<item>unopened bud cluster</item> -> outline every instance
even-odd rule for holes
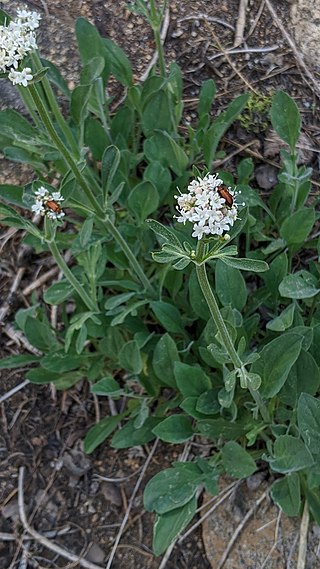
[[[59,191],[50,193],[48,189],[42,186],[34,193],[36,198],[35,203],[31,208],[34,213],[43,216],[45,216],[53,220],[58,220],[62,219],[65,215],[61,208],[61,204],[64,200],[64,199]]]
[[[192,236],[197,237],[199,241],[203,236],[216,235],[221,236],[230,230],[237,218],[238,207],[233,198],[237,193],[231,188],[224,185],[222,180],[216,175],[207,174],[203,179],[199,178],[192,181],[189,185],[186,193],[182,193],[176,197],[178,204],[176,208],[180,215],[176,217],[177,221],[184,224],[188,221],[193,224],[193,231]]]
[[[29,52],[37,49],[36,39],[34,30],[39,27],[40,16],[36,12],[32,12],[24,9],[18,10],[16,19],[9,22],[8,25],[0,25],[0,72],[4,73],[8,73],[8,77],[12,83],[26,87],[33,77],[30,67],[19,68],[22,61]]]

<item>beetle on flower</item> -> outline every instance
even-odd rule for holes
[[[35,193],[35,202],[30,209],[36,214],[47,217],[53,220],[61,220],[65,215],[61,208],[61,204],[64,199],[59,191],[50,193],[48,189],[41,185]]]
[[[238,194],[230,187],[226,187],[216,173],[215,175],[208,174],[203,178],[199,178],[194,180],[189,184],[187,193],[181,193],[176,197],[178,204],[176,208],[180,215],[176,217],[177,221],[184,224],[189,220],[193,225],[193,231],[192,236],[197,237],[199,241],[203,236],[215,235],[220,236],[229,231],[237,218],[238,206],[233,198]],[[225,199],[228,195],[228,200]]]

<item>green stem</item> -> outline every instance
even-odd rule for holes
[[[105,219],[105,224],[108,230],[116,241],[117,241],[128,260],[132,268],[139,278],[145,289],[153,297],[155,296],[155,292],[143,270],[131,249],[116,227],[110,219],[110,218]]]
[[[164,57],[163,48],[161,41],[160,31],[161,27],[161,23],[159,20],[159,15],[156,7],[155,0],[150,0],[151,18],[151,24],[154,35],[159,62],[160,74],[164,77],[166,76],[165,65],[165,61]]]
[[[235,368],[238,369],[244,368],[244,365],[235,348],[232,340],[221,314],[216,300],[209,283],[204,262],[201,264],[196,266],[196,272],[201,289],[209,308],[210,313],[215,323],[224,346]],[[260,411],[261,415],[265,422],[269,423],[270,419],[268,411],[258,391],[252,389],[252,387],[248,384],[248,389],[256,404]],[[197,257],[201,263],[205,250],[205,243],[200,240],[199,239],[197,247]]]
[[[291,203],[291,213],[294,213],[295,210],[298,197],[299,187],[299,183],[296,179],[293,187],[293,191]],[[295,151],[292,155],[293,171],[293,177],[297,177],[298,173],[297,160],[297,156]]]
[[[69,282],[82,300],[89,310],[98,313],[99,309],[86,292],[81,284],[77,279],[69,268],[65,261],[61,255],[57,246],[55,242],[48,240],[47,242],[52,255],[54,258],[58,266],[63,273],[65,277]]]
[[[37,91],[34,85],[29,85],[29,91],[38,111],[40,117],[44,125],[52,140],[63,157],[66,163],[70,168],[75,178],[84,192],[90,203],[94,209],[97,215],[100,219],[104,219],[105,213],[89,187],[86,180],[82,175],[78,168],[76,163],[70,154],[69,151],[57,133]]]
[[[207,303],[212,317],[216,325],[224,346],[232,361],[235,368],[240,368],[243,364],[237,352],[236,351],[224,321],[222,317],[216,300],[208,280],[205,265],[204,263],[200,265],[196,265],[196,271],[198,279],[202,292]],[[205,244],[199,239],[197,249],[197,258],[201,259],[203,255]]]
[[[248,389],[258,408],[263,419],[266,423],[271,423],[271,419],[267,407],[264,403],[258,391],[253,389],[252,388],[249,383],[248,388]]]
[[[50,107],[57,122],[71,150],[78,159],[79,157],[79,150],[71,131],[64,118],[61,112],[57,102],[50,83],[47,77],[45,75],[41,80],[42,85]],[[31,57],[34,64],[37,70],[38,71],[43,68],[41,61],[37,52],[34,52]]]
[[[43,129],[43,126],[36,112],[35,111],[36,108],[30,95],[29,91],[25,87],[17,85],[17,89],[25,105],[25,106],[34,122],[35,125],[39,131],[40,133]]]

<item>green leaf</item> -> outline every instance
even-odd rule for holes
[[[279,91],[272,97],[271,118],[272,126],[283,141],[284,140],[290,147],[292,152],[294,152],[295,146],[298,140],[301,128],[301,121],[298,107],[293,99],[283,91]]]
[[[155,160],[160,162],[163,166],[171,168],[178,176],[182,175],[186,170],[188,163],[188,157],[182,147],[165,131],[157,131],[152,137],[145,140],[144,145],[144,152],[149,162],[151,162]]]
[[[206,321],[207,321],[208,317],[208,306],[205,298],[201,290],[198,280],[195,268],[191,271],[188,284],[189,294],[189,298],[190,304],[192,308],[196,315]]]
[[[128,206],[134,214],[137,220],[140,225],[146,218],[158,208],[159,200],[158,193],[156,187],[152,183],[147,181],[143,181],[135,186],[131,191],[128,197]]]
[[[80,84],[83,85],[88,86],[94,83],[101,75],[104,69],[105,63],[104,58],[100,56],[96,56],[87,62],[83,68],[80,74]]]
[[[148,165],[144,172],[143,177],[145,181],[149,181],[156,187],[161,203],[169,192],[172,180],[171,174],[169,169],[165,167],[158,161],[154,161]]]
[[[167,227],[163,225],[159,222],[152,219],[147,219],[146,222],[148,226],[155,234],[160,236],[162,238],[169,244],[179,249],[181,248],[181,243],[172,230]]]
[[[174,365],[174,374],[176,381],[177,387],[184,397],[201,395],[203,392],[208,391],[211,387],[211,382],[209,378],[200,367],[196,366],[192,366],[178,361],[176,361]]]
[[[265,283],[271,296],[275,305],[279,294],[278,288],[283,278],[287,275],[288,267],[288,260],[285,251],[279,255],[271,262],[269,266],[269,270],[262,274],[261,276]]]
[[[204,154],[206,165],[210,169],[215,156],[218,145],[223,136],[231,125],[238,117],[241,112],[245,107],[249,98],[249,94],[243,94],[233,100],[228,106],[226,110],[219,115],[217,119],[215,119],[205,135],[203,144],[204,148]]]
[[[220,437],[227,439],[237,439],[245,434],[250,430],[251,426],[244,423],[240,421],[234,423],[222,418],[216,419],[210,419],[202,420],[198,421],[197,426],[197,431],[209,438],[216,440]]]
[[[18,112],[11,109],[7,109],[0,112],[0,128],[1,136],[6,136],[14,143],[25,143],[30,145],[41,144],[38,131],[34,128],[28,120],[21,116]]]
[[[188,397],[183,400],[180,404],[179,406],[187,415],[196,419],[206,419],[207,415],[197,410],[197,406],[198,398],[194,396],[190,397]],[[219,410],[220,412],[220,406],[218,403]]]
[[[108,78],[110,65],[108,59],[108,55],[106,47],[96,27],[83,18],[81,17],[76,20],[76,34],[80,55],[83,63],[86,64],[96,57],[103,57],[105,62],[104,75],[104,79]]]
[[[293,321],[295,310],[295,305],[296,304],[292,303],[281,312],[280,315],[267,323],[266,328],[273,331],[278,332],[282,332],[291,327]]]
[[[142,111],[142,128],[145,136],[148,137],[157,129],[170,132],[172,130],[171,103],[166,89],[161,89],[151,95],[148,99]]]
[[[55,305],[59,305],[72,295],[74,290],[72,286],[68,281],[60,281],[55,283],[48,288],[44,293],[44,301],[49,304]]]
[[[91,388],[91,392],[101,396],[113,396],[117,395],[122,394],[124,390],[120,387],[117,381],[113,379],[112,375],[107,375],[102,378],[94,384]]]
[[[248,294],[245,281],[239,270],[227,265],[220,260],[218,260],[216,264],[215,277],[215,286],[218,297],[223,306],[226,306],[230,305],[240,311],[242,310],[246,303]]]
[[[36,319],[29,316],[26,320],[24,328],[24,332],[26,336],[30,343],[38,349],[44,352],[56,349],[59,345],[47,321],[42,322]]]
[[[198,486],[203,478],[203,473],[195,463],[175,463],[172,468],[164,469],[153,477],[146,485],[143,498],[146,510],[150,512],[155,511],[159,514],[163,514],[186,504],[194,496]]]
[[[308,448],[312,453],[317,455],[320,454],[320,400],[306,393],[302,393],[299,399],[297,413],[298,425],[300,432]]]
[[[288,298],[296,299],[300,299],[311,298],[315,296],[320,292],[320,288],[316,288],[317,281],[313,275],[305,270],[301,270],[296,273],[285,276],[279,285],[279,291],[281,296]]]
[[[66,353],[63,349],[59,351],[53,351],[44,356],[41,361],[41,365],[46,369],[53,372],[58,373],[62,373],[66,372],[80,368],[83,364],[85,360],[86,356],[79,355]]]
[[[72,118],[76,125],[79,125],[83,123],[88,113],[88,103],[90,98],[91,90],[91,85],[79,85],[73,90],[71,96],[70,113]]]
[[[174,371],[174,364],[180,360],[176,344],[169,334],[167,333],[162,335],[154,348],[152,365],[156,376],[161,382],[172,387],[176,387],[176,383]]]
[[[319,489],[313,491],[311,490],[305,485],[304,490],[310,511],[315,521],[319,526],[320,524],[320,496]]]
[[[272,469],[277,472],[284,473],[290,473],[296,471],[303,470],[313,465],[314,461],[310,452],[301,439],[295,437],[290,435],[281,435],[276,440],[274,444],[273,457],[267,459]]]
[[[131,372],[134,374],[138,374],[142,371],[143,367],[143,363],[141,355],[139,346],[136,340],[131,340],[122,346],[121,350],[120,350],[118,358],[119,364],[122,368]]]
[[[4,184],[0,185],[0,198],[5,200],[5,201],[15,205],[17,205],[21,207],[25,207],[23,203],[23,187],[7,184]]]
[[[154,301],[150,303],[151,308],[160,324],[169,332],[176,333],[184,333],[182,326],[181,317],[179,312],[177,308],[171,304],[161,301]]]
[[[235,478],[245,478],[252,475],[257,469],[255,462],[248,452],[244,448],[234,441],[230,441],[224,445],[221,451],[222,458],[222,462],[226,472],[230,475]]]
[[[205,115],[209,114],[213,100],[215,96],[216,92],[216,85],[212,79],[207,79],[209,80],[204,81],[201,87],[199,95],[199,100],[197,110],[198,115],[200,119]]]
[[[188,503],[181,507],[161,515],[157,515],[154,526],[153,539],[153,550],[156,556],[161,555],[169,546],[193,518],[196,512],[197,504],[196,496],[188,502]]]
[[[264,261],[245,258],[244,259],[238,258],[231,258],[227,256],[222,256],[220,261],[227,265],[236,269],[244,270],[254,272],[262,272],[270,270],[268,264]]]
[[[9,369],[22,368],[28,366],[29,366],[29,364],[35,363],[40,361],[40,357],[39,356],[29,355],[13,355],[7,357],[0,360],[0,369]]]
[[[212,415],[216,414],[220,412],[221,408],[218,398],[219,389],[217,388],[215,389],[211,389],[203,393],[198,397],[196,405],[196,410],[203,415]]]
[[[271,398],[278,393],[284,384],[292,367],[300,354],[303,339],[298,335],[292,333],[286,333],[265,345],[259,354],[261,358],[253,363],[250,371],[261,376],[262,380],[260,391],[262,397]]]
[[[194,433],[192,426],[188,418],[184,415],[180,414],[181,415],[173,415],[168,417],[162,421],[153,429],[153,433],[162,440],[166,442],[173,443],[180,443],[190,439]]]
[[[116,146],[112,145],[106,148],[103,154],[101,166],[101,170],[102,186],[106,197],[111,190],[114,179],[120,163],[120,157],[121,157],[119,149]]]
[[[120,83],[127,87],[132,87],[132,69],[131,64],[128,58],[123,50],[116,44],[111,40],[103,37],[103,43],[107,49],[107,57],[110,62],[111,72]]]
[[[292,367],[285,383],[279,394],[279,398],[285,405],[289,405],[294,408],[296,407],[300,396],[303,392],[310,395],[315,395],[320,385],[320,370],[316,362],[310,353],[302,349],[298,358]]]
[[[299,513],[301,504],[300,487],[300,480],[299,476],[295,471],[274,482],[271,488],[271,496],[274,501],[284,512],[287,516],[297,516]]]
[[[70,91],[68,85],[66,81],[61,74],[59,70],[53,63],[48,60],[41,58],[41,62],[43,66],[48,69],[47,76],[51,83],[55,84],[62,93],[69,99],[70,97]]]
[[[87,454],[91,454],[115,429],[121,420],[125,417],[125,413],[114,416],[106,417],[94,426],[90,428],[84,439],[84,449]]]
[[[280,230],[280,235],[286,242],[288,246],[293,245],[300,245],[304,243],[313,227],[315,220],[315,212],[314,208],[302,208],[286,218],[282,224]]]
[[[85,143],[90,149],[95,160],[101,161],[105,150],[109,143],[109,139],[106,132],[99,121],[95,119],[90,115],[86,120],[85,123],[84,137]]]
[[[148,417],[144,423],[143,426],[137,429],[134,427],[135,419],[132,419],[127,422],[125,426],[114,435],[111,442],[111,446],[118,449],[131,447],[145,444],[153,440],[156,437],[152,431],[154,427],[158,424],[161,419],[157,417]]]

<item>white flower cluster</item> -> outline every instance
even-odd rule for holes
[[[64,199],[59,191],[50,193],[48,189],[42,186],[35,192],[36,199],[34,204],[31,208],[33,212],[40,215],[45,216],[53,220],[58,220],[62,219],[65,215],[61,208],[61,204],[64,200]]]
[[[24,9],[17,11],[17,18],[10,21],[8,25],[0,25],[0,72],[8,73],[8,78],[15,84],[26,86],[33,78],[30,68],[27,67],[21,70],[18,70],[19,65],[26,55],[31,51],[37,49],[36,39],[34,31],[39,25],[40,16],[36,13]]]
[[[177,219],[177,221],[185,224],[188,220],[193,224],[193,231],[192,236],[197,237],[199,241],[203,236],[214,235],[222,235],[229,231],[234,224],[237,217],[237,205],[233,199],[236,194],[231,188],[224,185],[222,180],[216,175],[207,174],[203,179],[199,178],[191,182],[188,187],[188,193],[183,193],[175,197],[178,203],[176,208],[180,215]]]

